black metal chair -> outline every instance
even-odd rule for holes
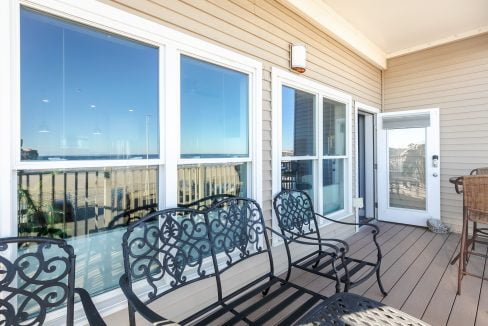
[[[120,280],[121,287],[128,300],[130,325],[135,325],[135,311],[152,324],[164,325],[174,323],[147,307],[167,294],[193,283],[210,278],[214,279],[216,299],[210,293],[211,289],[207,290],[210,301],[207,306],[192,313],[177,324],[189,324],[204,325],[215,324],[217,319],[229,312],[232,316],[224,325],[238,324],[261,325],[281,311],[286,310],[289,314],[283,324],[291,324],[314,305],[326,297],[275,276],[271,251],[261,209],[257,203],[249,198],[225,198],[204,212],[185,208],[169,209],[154,213],[129,226],[123,238],[123,245],[125,273]],[[224,294],[225,285],[222,275],[237,264],[244,264],[250,257],[262,256],[261,266],[265,269],[262,274],[228,294]],[[250,320],[250,315],[266,303],[288,290],[293,293],[288,298],[255,320]],[[141,299],[134,292],[133,285],[135,281],[145,294]],[[292,302],[303,296],[305,300],[300,306],[288,307]],[[244,310],[237,308],[257,296],[262,298],[252,302]],[[272,284],[284,284],[270,291]]]
[[[346,293],[350,289],[362,283],[375,273],[381,293],[386,296],[387,292],[383,288],[380,277],[380,268],[382,257],[382,253],[376,238],[380,230],[375,224],[365,223],[353,223],[333,220],[315,212],[311,198],[306,192],[297,190],[283,190],[272,200],[281,233],[283,237],[288,258],[288,268],[286,280],[290,277],[292,267],[298,268],[335,281],[336,285],[336,292],[340,292],[342,282]],[[323,219],[329,222],[354,226],[358,225],[372,228],[373,241],[376,247],[377,255],[376,263],[353,258],[348,256],[349,247],[346,241],[335,239],[325,239],[321,237],[317,218]],[[314,245],[317,249],[301,258],[293,260],[290,249],[290,243],[297,243],[304,244],[305,239],[308,245]],[[365,268],[370,268],[365,274],[352,280],[356,274]],[[340,251],[339,258],[333,254],[338,251]],[[336,260],[340,261],[339,265],[335,266]],[[334,249],[331,253],[330,248]]]
[[[75,288],[75,257],[73,248],[63,240],[47,238],[19,237],[0,238],[0,325],[43,325],[48,312],[64,307],[66,311],[66,325],[73,326],[75,294],[79,296],[90,325],[106,325],[97,311],[87,291],[80,288]]]

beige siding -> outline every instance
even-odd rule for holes
[[[448,181],[449,177],[466,174],[476,167],[488,166],[488,33],[479,36],[389,60],[388,68],[384,74],[384,111],[440,107],[441,181],[441,215],[444,222],[449,223],[458,231],[462,222],[462,198],[454,192],[453,186]]]

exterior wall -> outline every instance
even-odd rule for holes
[[[110,4],[167,26],[241,53],[263,62],[263,210],[267,219],[271,219],[271,169],[271,66],[289,69],[289,44],[296,42],[306,43],[308,48],[307,69],[303,76],[344,91],[352,95],[355,100],[378,107],[381,103],[381,71],[278,2],[270,0],[210,0],[206,1],[182,0],[178,1],[172,0],[144,1],[138,0],[103,0],[102,2]]]
[[[266,220],[271,224],[272,199],[271,96],[271,66],[289,69],[289,44],[299,42],[307,44],[308,53],[306,77],[351,94],[354,100],[377,107],[381,105],[381,71],[278,2],[270,0],[212,0],[204,1],[184,0],[180,1],[170,0],[147,1],[135,0],[100,0],[103,2],[162,24],[261,61],[263,66],[263,210]],[[216,293],[213,283],[209,282],[192,289],[186,289],[169,299],[164,311],[172,313],[168,317],[178,320],[190,310],[194,311],[206,303]],[[230,282],[229,289],[236,289],[242,284],[244,277],[252,278],[253,272],[262,272],[268,267],[265,261],[257,261],[239,265],[227,272]],[[354,227],[324,227],[322,233],[332,237],[344,238],[353,233]],[[272,249],[276,272],[280,273],[286,269],[286,258],[283,246]],[[107,321],[114,324],[127,324],[127,311],[122,311],[108,317]],[[305,248],[297,248],[297,252],[304,252]],[[355,217],[351,216],[345,220],[353,221]],[[353,188],[355,177],[353,172],[352,179]],[[355,158],[351,157],[353,163]]]
[[[453,185],[448,182],[449,177],[468,174],[473,168],[488,166],[488,33],[479,36],[415,53],[388,60],[388,68],[384,74],[384,111],[404,110],[439,107],[440,111],[441,210],[441,217],[444,222],[450,224],[456,231],[460,230],[462,222],[462,197],[455,193]]]

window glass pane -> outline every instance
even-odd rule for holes
[[[420,210],[426,210],[426,172],[425,157],[426,153],[425,148],[426,132],[426,128],[409,128],[405,129],[391,129],[387,131],[388,153],[389,181],[389,207],[402,208]]]
[[[323,204],[324,209],[323,213],[327,214],[344,209],[344,159],[332,159],[328,160],[323,160]]]
[[[288,87],[282,86],[282,156],[306,156],[315,154],[315,122],[314,115],[315,109],[315,95]]]
[[[108,33],[22,8],[21,16],[21,160],[63,160],[153,158],[158,157],[158,49],[147,45]]]
[[[248,177],[247,173],[248,167],[248,163],[228,163],[224,164],[203,164],[181,165],[178,168],[178,205],[187,205],[192,203],[205,197],[217,195],[227,195],[243,197],[248,197]]]
[[[282,190],[301,190],[307,192],[313,201],[314,195],[314,185],[313,164],[313,160],[301,160],[299,161],[281,161],[281,186]]]
[[[325,156],[346,155],[346,105],[343,103],[333,101],[323,97],[323,155]]]
[[[118,287],[118,281],[123,272],[123,263],[121,241],[127,225],[157,208],[158,196],[158,167],[109,168],[77,169],[50,171],[30,171],[24,170],[18,172],[18,232],[20,236],[45,236],[65,239],[74,247],[76,256],[76,286],[82,287],[94,294]]]
[[[186,56],[181,56],[181,138],[181,158],[208,157],[247,157],[249,152],[248,127],[249,92],[248,88],[249,78],[247,74],[236,71]]]

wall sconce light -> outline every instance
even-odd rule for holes
[[[290,61],[291,65],[291,69],[299,73],[304,73],[306,69],[306,48],[304,44],[292,44],[291,47],[290,54],[291,56]]]

